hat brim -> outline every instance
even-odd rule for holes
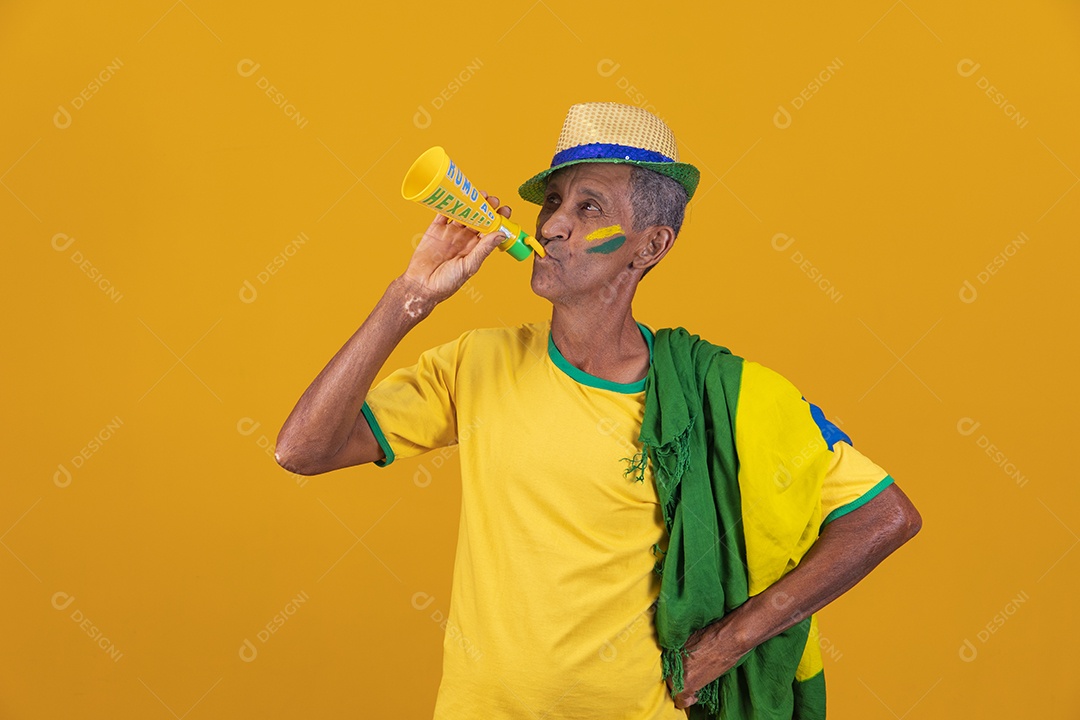
[[[686,189],[688,202],[693,195],[700,181],[700,172],[696,167],[688,163],[672,162],[653,162],[629,160],[618,158],[586,158],[569,161],[549,168],[535,175],[519,186],[518,191],[521,198],[528,202],[543,206],[547,178],[557,170],[576,164],[595,162],[630,164],[649,169],[676,180]]]

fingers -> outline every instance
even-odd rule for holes
[[[494,232],[483,234],[480,239],[478,246],[481,257],[485,257],[508,238],[502,231],[494,231]]]
[[[499,198],[493,195],[489,196],[481,190],[480,192],[487,200],[490,207],[497,208],[496,212],[508,218],[511,216],[511,208],[508,206],[499,207]]]
[[[444,216],[445,218],[445,222],[444,224],[449,226],[463,228],[471,230],[468,226],[461,222]]]
[[[463,260],[466,274],[470,277],[478,271],[481,265],[500,243],[505,240],[505,235],[500,231],[496,231],[478,236],[478,240],[464,257]]]

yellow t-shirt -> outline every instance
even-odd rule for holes
[[[454,340],[423,352],[415,365],[394,371],[370,389],[363,410],[386,456],[378,466],[458,442],[462,477],[462,503],[448,623],[443,645],[443,673],[435,708],[435,720],[547,717],[574,718],[686,719],[687,711],[675,708],[661,673],[659,643],[652,619],[661,579],[654,572],[653,544],[666,550],[667,536],[651,467],[642,483],[624,473],[636,451],[644,409],[644,381],[619,384],[586,373],[568,363],[550,338],[550,321],[511,327],[469,330]],[[863,503],[883,488],[886,473],[840,440],[823,491],[822,516],[826,522]],[[653,330],[639,323],[651,353]]]

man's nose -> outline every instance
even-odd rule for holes
[[[567,213],[560,207],[554,211],[550,217],[542,224],[541,231],[542,236],[549,240],[564,240],[568,239],[572,229],[572,223]]]

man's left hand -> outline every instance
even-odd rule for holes
[[[697,703],[697,691],[732,668],[746,652],[739,649],[734,637],[732,622],[736,616],[736,611],[694,633],[688,639],[685,647],[690,653],[683,658],[684,678],[684,690],[674,696],[675,706],[679,708],[685,708]],[[668,689],[673,691],[671,679],[667,678]]]

